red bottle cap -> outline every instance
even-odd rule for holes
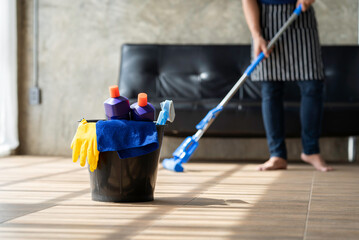
[[[119,89],[117,85],[114,85],[109,87],[110,95],[111,98],[115,98],[120,96],[119,91]]]
[[[145,107],[147,104],[147,94],[145,93],[139,93],[138,96],[138,105],[141,107]]]

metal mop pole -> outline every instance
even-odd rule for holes
[[[257,58],[247,69],[237,82],[223,99],[217,106],[216,108],[219,109],[223,108],[231,99],[247,79],[255,68],[265,57],[264,53],[261,53]],[[269,43],[267,47],[269,51],[270,50],[274,47],[275,44],[281,36],[292,23],[296,20],[300,13],[297,10],[299,7],[296,10],[287,21],[280,29]],[[198,130],[194,136],[197,142],[203,135],[213,122],[218,115],[219,115],[221,111],[218,111],[208,122],[203,128]],[[300,12],[301,10],[301,5],[300,7]]]
[[[166,169],[178,172],[182,172],[183,170],[182,163],[187,162],[198,146],[198,142],[203,135],[211,125],[215,119],[220,113],[234,95],[244,83],[253,71],[257,66],[265,57],[264,53],[262,51],[250,66],[246,70],[237,82],[219,104],[213,109],[209,111],[209,112],[196,127],[198,131],[191,137],[187,137],[179,147],[175,151],[173,154],[173,158],[163,160],[162,164]],[[296,19],[300,14],[302,10],[302,6],[300,4],[286,22],[280,29],[269,43],[267,47],[269,51],[272,49],[280,37],[285,31]]]

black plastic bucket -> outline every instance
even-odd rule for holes
[[[116,151],[108,152],[101,152],[99,156],[98,168],[93,172],[89,171],[92,194],[92,200],[106,202],[137,202],[152,201],[154,198],[154,192],[157,176],[158,165],[160,157],[160,153],[164,131],[165,125],[156,125],[158,134],[159,145],[158,149],[148,154],[132,158],[120,159]]]

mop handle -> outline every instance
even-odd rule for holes
[[[198,130],[193,137],[197,142],[209,127],[217,116],[219,115],[223,108],[230,100],[243,84],[248,77],[265,57],[264,53],[262,51],[254,61],[250,64],[241,77],[228,93],[218,105],[208,113],[205,117],[196,127]],[[275,35],[272,39],[267,46],[267,49],[270,50],[274,47],[275,44],[281,36],[287,29],[297,18],[301,14],[302,10],[302,6],[303,5],[299,4],[290,17]]]
[[[302,5],[300,4],[294,11],[293,13],[283,26],[280,29],[269,43],[267,46],[268,51],[270,51],[274,46],[280,37],[286,30],[296,19],[300,14],[302,10]],[[252,64],[246,69],[245,73],[248,77],[249,76],[261,61],[265,58],[265,54],[262,52],[261,52]]]

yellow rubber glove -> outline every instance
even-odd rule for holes
[[[92,173],[97,167],[99,156],[99,152],[97,149],[96,123],[88,123],[84,118],[80,123],[71,145],[73,152],[72,156],[73,162],[77,162],[80,155],[80,164],[83,168],[86,163],[86,158],[87,156],[89,166]]]

